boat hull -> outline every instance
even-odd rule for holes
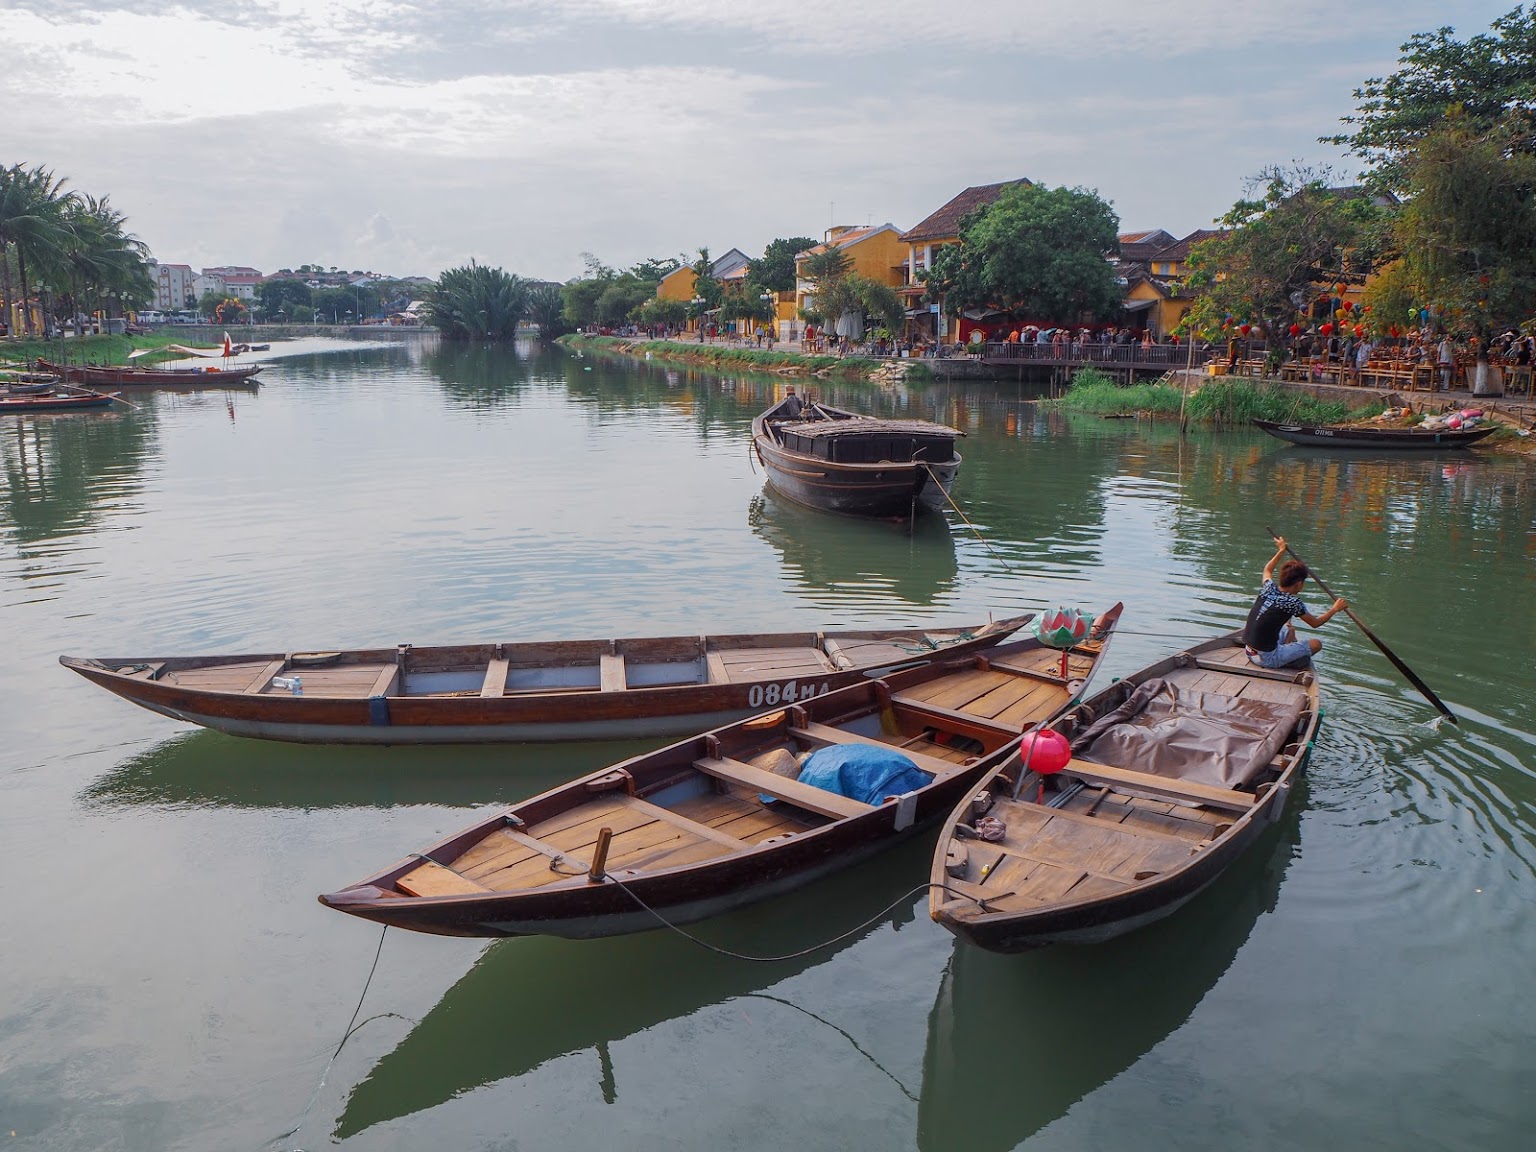
[[[1031,617],[1020,617],[970,629],[867,631],[709,638],[689,637],[407,650],[407,655],[383,649],[341,653],[318,667],[284,654],[173,658],[59,658],[62,664],[103,688],[161,715],[233,735],[301,743],[378,745],[588,741],[682,736],[784,704],[804,701],[894,670],[986,649],[1006,638]],[[503,680],[494,690],[482,689],[499,654],[544,689],[520,689],[516,670],[501,669]],[[604,687],[601,668],[627,653],[625,687]],[[699,682],[645,686],[666,676],[694,676]],[[272,683],[273,678],[297,676],[299,695]],[[230,690],[191,686],[200,681],[244,685]],[[389,670],[405,659],[404,683]],[[834,668],[826,646],[847,666]],[[943,642],[925,648],[924,638]]]
[[[1497,430],[1492,424],[1469,429],[1447,429],[1442,431],[1424,432],[1407,429],[1381,429],[1294,425],[1254,419],[1255,425],[1272,436],[1295,445],[1336,448],[1360,448],[1415,451],[1454,449],[1465,448],[1490,435]]]

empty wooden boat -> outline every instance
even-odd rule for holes
[[[1498,431],[1498,425],[1490,422],[1471,428],[1442,428],[1434,431],[1415,428],[1379,428],[1333,425],[1309,426],[1254,419],[1253,424],[1272,436],[1296,445],[1337,448],[1403,450],[1430,450],[1465,448]]]
[[[1094,637],[1068,654],[1067,678],[1061,677],[1061,654],[1032,637],[968,657],[937,662],[813,697],[625,761],[515,805],[346,889],[319,898],[330,907],[379,922],[425,932],[472,936],[553,935],[577,938],[607,936],[694,921],[792,890],[853,863],[947,813],[977,777],[1015,745],[1021,731],[1048,720],[1071,703],[1098,662],[1104,637],[1120,614],[1116,606]]]
[[[36,364],[40,370],[58,374],[68,381],[93,386],[186,386],[204,388],[230,387],[257,382],[253,379],[262,369],[261,365],[196,366],[178,369],[160,369],[122,366],[58,364],[39,358]]]
[[[1091,942],[1107,939],[1168,915],[1212,882],[1278,818],[1310,755],[1319,720],[1316,679],[1310,670],[1270,671],[1249,664],[1238,637],[1225,635],[1166,658],[1096,694],[1053,726],[1071,741],[1071,760],[1054,775],[1024,770],[1019,755],[1008,757],[966,794],[941,831],[931,874],[930,915],[965,941],[1003,953],[1058,942]]]
[[[754,448],[772,486],[791,500],[825,511],[874,517],[909,517],[919,508],[939,509],[944,506],[961,462],[954,443],[964,432],[930,421],[868,417],[814,402],[802,406],[792,395],[753,419]]]
[[[779,705],[821,695],[880,672],[991,647],[1035,617],[1026,615],[967,628],[901,629],[544,642],[188,657],[60,658],[60,663],[107,689],[154,712],[235,735],[300,742],[376,744],[557,741],[663,737],[693,733]]]

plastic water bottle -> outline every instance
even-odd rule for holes
[[[297,676],[288,677],[274,676],[271,683],[274,688],[288,690],[294,695],[302,695],[302,685],[301,678]]]

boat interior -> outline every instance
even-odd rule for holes
[[[682,640],[625,640],[477,646],[473,648],[414,648],[405,644],[394,650],[294,653],[279,657],[185,658],[157,661],[93,661],[96,666],[129,678],[164,681],[184,688],[237,695],[292,694],[296,686],[305,696],[344,699],[366,699],[381,696],[442,697],[594,692],[693,685],[804,681],[846,669],[902,663],[973,637],[971,631],[939,631],[832,637],[814,633],[764,637],[704,637]]]
[[[813,719],[806,707],[793,705],[626,764],[524,805],[395,870],[392,894],[410,896],[471,895],[536,889],[588,874],[600,852],[602,869],[622,879],[728,856],[875,811],[875,805],[798,780],[806,755],[829,745],[863,744],[897,750],[932,779],[950,776],[1015,743],[1021,730],[1056,713],[1092,667],[1092,647],[1072,651],[1064,679],[1060,652],[1026,648],[997,661],[983,653],[941,677],[895,689],[882,680],[872,681],[836,714]],[[896,798],[898,828],[909,796]]]
[[[1281,774],[1302,754],[1313,716],[1309,673],[1270,672],[1250,665],[1240,645],[1205,650],[1146,685],[1168,705],[1159,713],[1134,714],[1135,681],[1123,681],[1097,700],[1098,717],[1078,709],[1056,726],[1072,743],[1073,757],[1061,772],[1045,775],[1025,770],[1016,757],[973,797],[971,808],[946,845],[945,894],[935,896],[935,909],[959,921],[994,914],[1020,914],[1063,902],[1079,902],[1120,893],[1179,869],[1264,801]],[[1133,713],[1120,722],[1111,711]],[[1182,726],[1170,740],[1169,724]]]

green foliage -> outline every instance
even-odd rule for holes
[[[296,307],[302,306],[307,309],[313,306],[312,290],[303,280],[287,278],[266,280],[256,287],[257,296],[261,306],[262,315],[270,321],[280,313],[287,317],[297,319]]]
[[[531,288],[528,294],[526,318],[538,327],[540,340],[544,342],[553,341],[569,330],[564,318],[564,301],[561,287],[553,284],[540,284]]]
[[[1533,112],[1536,108],[1536,7],[1517,7],[1492,22],[1491,31],[1459,42],[1450,26],[1416,34],[1401,46],[1400,69],[1385,78],[1371,78],[1353,93],[1358,110],[1341,121],[1353,127],[1351,132],[1324,138],[1323,142],[1344,146],[1367,161],[1380,185],[1411,194],[1415,187],[1405,160],[1448,116],[1457,115],[1473,136],[1496,133],[1512,152],[1536,153]]]
[[[1111,206],[1093,191],[1022,184],[1007,189],[998,199],[962,220],[959,245],[941,248],[927,277],[929,302],[944,302],[948,311],[991,307],[1019,319],[1073,324],[1117,315],[1123,295],[1105,255],[1117,249],[1118,219]]]
[[[482,267],[472,260],[470,264],[443,272],[425,295],[428,316],[446,340],[488,340],[509,342],[515,339],[517,327],[527,309],[528,286],[524,280],[499,268]]]
[[[1193,315],[1197,329],[1215,336],[1223,316],[1258,325],[1266,337],[1276,337],[1341,275],[1358,279],[1369,265],[1391,210],[1375,203],[1371,197],[1328,187],[1328,170],[1272,167],[1261,172],[1251,184],[1258,196],[1239,200],[1221,221],[1226,231],[1195,246],[1190,255],[1190,285],[1201,293]]]
[[[1404,178],[1414,192],[1400,216],[1397,238],[1403,250],[1406,278],[1422,305],[1430,305],[1446,329],[1465,337],[1483,337],[1536,315],[1536,153],[1509,150],[1501,133],[1480,132],[1463,116],[1454,115],[1426,134],[1402,161]]]
[[[1146,383],[1124,386],[1089,368],[1076,374],[1068,391],[1057,400],[1041,402],[1062,410],[1104,415],[1139,413],[1178,418],[1182,407],[1190,422],[1230,426],[1245,426],[1255,419],[1335,423],[1381,411],[1378,403],[1354,410],[1346,403],[1325,402],[1278,385],[1256,385],[1245,381],[1219,380],[1206,383],[1184,395],[1176,384]]]
[[[797,282],[796,265],[796,255],[815,246],[816,242],[808,237],[776,238],[767,245],[762,258],[749,261],[748,278],[762,285],[766,290],[786,293],[794,290]]]

